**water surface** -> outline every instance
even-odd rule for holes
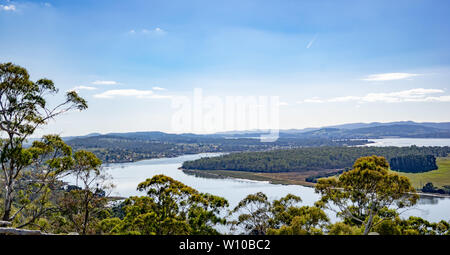
[[[421,146],[450,146],[450,138],[386,138],[382,139],[369,139],[367,140],[374,142],[366,145],[367,146],[376,146],[383,147],[390,146],[407,147],[412,145]]]
[[[291,185],[271,184],[266,182],[227,178],[223,179],[204,178],[186,174],[179,169],[184,161],[197,159],[202,157],[219,155],[214,153],[205,153],[203,154],[188,155],[172,158],[167,158],[146,160],[130,163],[111,164],[105,167],[106,171],[113,177],[113,181],[116,185],[113,195],[125,196],[126,197],[134,195],[143,195],[145,194],[136,190],[137,185],[146,179],[158,174],[164,174],[177,180],[202,192],[217,195],[225,198],[230,202],[230,209],[237,205],[239,201],[249,194],[259,192],[263,192],[271,199],[278,199],[290,193],[301,197],[303,201],[303,205],[312,205],[319,199],[319,195],[315,193],[313,188],[296,185]],[[402,214],[405,218],[412,215],[421,217],[430,221],[450,220],[450,198],[426,197],[422,197],[419,202],[415,207]],[[332,221],[336,220],[334,213],[328,212]]]

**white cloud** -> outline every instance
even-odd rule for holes
[[[390,103],[413,102],[450,102],[450,96],[446,95],[438,96],[431,96],[434,94],[441,94],[445,92],[440,89],[431,89],[417,88],[408,90],[394,92],[382,93],[369,93],[364,96],[348,96],[338,97],[327,99],[321,99],[316,97],[309,99],[307,99],[300,102],[305,103],[322,103],[327,102],[338,103],[349,102],[368,103],[377,102]]]
[[[146,32],[147,33],[151,33],[151,32],[155,33],[162,34],[166,33],[166,31],[158,27],[157,27],[154,29],[150,30],[143,29],[143,33],[144,31],[145,30]]]
[[[166,31],[158,27],[154,29],[154,32],[159,33],[164,33],[162,34],[166,33]]]
[[[89,86],[77,86],[69,90],[73,91],[77,91],[77,92],[81,90],[88,90],[93,91],[91,90],[96,90],[97,88]]]
[[[7,11],[14,11],[16,10],[16,6],[12,4],[8,5],[0,5],[0,10]]]
[[[167,90],[164,88],[155,86],[156,87],[151,88],[154,90],[159,91],[163,91]]]
[[[381,74],[376,74],[370,75],[363,79],[361,80],[368,81],[380,81],[399,80],[406,79],[418,76],[421,74],[405,73],[383,73]]]
[[[98,85],[116,85],[119,83],[115,81],[114,81],[96,80],[98,81],[91,82],[93,83],[91,84]]]
[[[163,35],[167,33],[166,31],[158,27],[157,27],[153,29],[144,29],[146,28],[139,30],[141,31],[137,31],[134,29],[129,30],[128,34],[134,35],[134,34],[151,35],[151,34],[158,35]]]
[[[147,90],[125,89],[121,89],[117,90],[109,90],[93,96],[96,98],[102,98],[109,99],[117,97],[129,97],[142,98],[157,99],[172,98],[169,96],[158,95],[153,92],[154,91],[148,90]]]

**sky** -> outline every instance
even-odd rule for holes
[[[194,89],[200,88],[204,96],[215,96],[222,101],[228,96],[266,96],[279,98],[279,116],[277,125],[282,129],[314,127],[355,122],[424,121],[443,122],[450,121],[450,2],[445,0],[379,0],[375,1],[355,0],[265,1],[261,0],[197,1],[122,1],[106,0],[84,1],[12,1],[0,0],[0,62],[11,62],[24,67],[29,71],[33,80],[45,77],[53,80],[60,91],[60,95],[48,100],[51,105],[63,100],[64,91],[75,90],[88,101],[89,109],[81,112],[71,112],[57,118],[36,134],[56,133],[64,136],[114,132],[147,131],[174,132],[173,117],[177,110],[173,104],[173,98],[181,96],[193,98]],[[194,127],[186,126],[185,131],[203,133]]]

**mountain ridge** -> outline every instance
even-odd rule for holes
[[[377,138],[381,136],[420,137],[427,138],[435,137],[450,138],[450,122],[425,122],[403,121],[398,121],[394,122],[377,122],[363,123],[363,122],[339,124],[315,128],[293,129],[283,129],[279,131],[281,137],[301,136],[299,137],[313,136],[337,138],[351,138],[355,137],[370,138]],[[93,133],[87,135],[63,137],[66,141],[76,138],[85,138],[99,136],[116,136],[125,138],[148,139],[157,139],[181,137],[187,137],[198,138],[202,137],[219,138],[242,138],[257,137],[262,134],[267,134],[267,132],[255,130],[245,130],[241,131],[233,131],[219,132],[211,134],[205,134],[183,133],[179,134],[156,131],[137,131],[129,132]],[[384,131],[384,135],[380,133],[377,129]],[[392,132],[386,132],[390,129],[396,129]],[[362,134],[361,131],[368,131],[366,134]],[[371,136],[369,132],[376,132]],[[398,129],[403,127],[403,131]]]

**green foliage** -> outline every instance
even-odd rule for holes
[[[32,228],[38,226],[37,222],[44,216],[52,212],[56,208],[50,200],[55,200],[57,196],[57,191],[62,183],[58,180],[61,176],[66,175],[73,165],[72,152],[70,147],[65,144],[59,136],[55,135],[47,135],[40,140],[34,141],[31,147],[27,148],[21,148],[21,160],[27,163],[27,168],[23,169],[17,176],[15,180],[15,197],[11,204],[11,208],[13,213],[12,218],[15,225],[20,228],[27,226]]]
[[[137,185],[139,191],[146,191],[147,196],[141,197],[132,197],[126,200],[123,208],[125,215],[123,219],[118,218],[110,219],[103,221],[100,225],[103,232],[113,234],[143,234],[150,235],[155,234],[159,235],[202,234],[219,234],[214,225],[227,223],[220,215],[221,209],[228,207],[228,202],[222,198],[208,194],[200,193],[194,189],[182,183],[164,175],[157,175]]]
[[[237,214],[237,219],[232,223],[234,228],[241,227],[244,234],[259,235],[271,234],[272,235],[295,235],[322,234],[322,228],[329,220],[324,211],[317,207],[303,206],[299,208],[298,204],[301,200],[300,197],[290,194],[278,200],[268,201],[267,197],[263,192],[249,195],[245,198],[235,207],[231,213]]]
[[[330,235],[361,235],[362,233],[362,231],[360,227],[353,225],[347,224],[343,222],[336,222],[338,223],[331,224],[327,226],[328,232],[327,234]]]
[[[433,183],[429,182],[430,183],[426,183],[421,190],[425,193],[431,193],[446,194],[450,194],[450,188],[447,186],[442,187],[444,188],[440,188],[440,189],[434,186]]]
[[[407,219],[401,219],[398,215],[391,219],[386,220],[382,222],[378,225],[374,227],[374,231],[375,231],[382,235],[450,235],[450,223],[445,221],[441,221],[436,223],[431,223],[419,217],[412,216]]]
[[[23,144],[29,136],[33,134],[36,129],[46,124],[51,119],[58,115],[73,109],[83,110],[87,108],[86,101],[78,96],[76,92],[67,92],[65,101],[53,108],[47,107],[47,96],[55,95],[58,91],[50,79],[40,79],[35,82],[30,80],[30,76],[25,68],[9,63],[1,63],[0,68],[0,130],[2,139],[0,141],[0,173],[3,179],[3,194],[2,220],[13,221],[24,210],[24,206],[20,204],[16,210],[14,203],[19,200],[21,204],[28,204],[39,199],[24,183],[24,178],[36,192],[45,191],[48,180],[42,178],[37,181],[29,178],[34,178],[32,169],[43,155],[48,155],[51,150],[61,149],[62,144],[58,144],[58,137],[52,136],[44,137],[44,144],[36,143],[32,149],[24,149]],[[53,157],[52,162],[46,162],[46,166],[53,169],[64,168],[61,164],[67,163],[64,158]],[[56,170],[50,175],[39,173],[40,177],[51,177],[58,174]],[[31,218],[31,222],[35,220],[36,215]],[[25,198],[29,194],[34,198]],[[12,214],[12,209],[17,211]]]
[[[450,147],[422,147],[413,146],[409,147],[324,147],[302,148],[283,150],[277,150],[261,152],[252,152],[234,153],[217,157],[202,158],[197,160],[184,162],[182,167],[185,169],[208,170],[228,170],[258,172],[299,172],[315,170],[343,169],[351,167],[354,161],[360,157],[366,156],[377,155],[383,156],[388,159],[401,156],[412,155],[423,155],[446,156],[450,151]]]
[[[336,212],[348,222],[358,225],[365,225],[364,234],[368,234],[372,228],[384,220],[393,217],[392,208],[403,208],[413,206],[416,202],[419,196],[412,194],[414,190],[407,178],[388,171],[389,165],[384,157],[372,156],[370,157],[363,157],[356,160],[352,170],[344,173],[337,178],[333,178],[319,179],[318,183],[315,188],[317,193],[321,194],[320,205]]]
[[[406,156],[395,157],[390,159],[390,166],[392,170],[403,172],[414,173],[425,172],[438,169],[435,156],[431,155],[408,155]]]
[[[289,148],[300,147],[323,146],[336,146],[359,145],[367,143],[367,140],[337,140],[317,138],[286,138],[280,137],[276,142],[270,143],[263,143],[256,139],[243,138],[229,139],[220,136],[184,134],[177,135],[158,132],[138,132],[134,133],[130,133],[99,135],[71,139],[68,143],[75,149],[85,149],[94,152],[102,161],[111,163],[137,161],[138,160],[162,157],[173,157],[186,154],[190,154],[210,152],[260,151],[275,148]]]
[[[438,164],[438,169],[432,171],[420,173],[410,173],[396,172],[399,174],[408,178],[416,189],[422,189],[425,184],[431,182],[435,187],[440,188],[444,188],[444,186],[450,184],[450,157],[440,157],[436,159],[437,166]]]
[[[328,223],[329,219],[325,212],[319,208],[314,206],[305,206],[301,207],[292,207],[287,209],[286,213],[290,215],[290,219],[288,221],[284,221],[279,229],[269,229],[267,234],[280,235],[319,235],[323,234],[322,228]]]
[[[231,213],[238,214],[238,219],[231,223],[235,226],[241,226],[245,232],[244,233],[255,235],[264,235],[267,231],[273,224],[271,221],[272,215],[271,209],[271,204],[266,195],[261,192],[257,192],[259,193],[249,195],[239,202],[239,204],[235,207]]]
[[[107,181],[107,176],[103,175],[101,169],[101,161],[91,152],[81,150],[76,152],[73,156],[73,165],[69,172],[74,175],[77,185],[81,182],[81,189],[74,189],[65,193],[63,197],[59,202],[59,208],[63,216],[67,218],[71,229],[81,234],[94,234],[96,230],[97,225],[101,219],[109,216],[109,211],[106,207],[107,199],[104,191],[113,188]]]
[[[90,190],[85,189],[81,190],[74,190],[65,193],[62,199],[58,201],[58,208],[62,217],[64,217],[64,222],[63,226],[65,231],[70,232],[76,232],[80,234],[96,234],[97,226],[101,220],[109,217],[109,211],[106,207],[107,199],[104,197],[95,196],[97,195]]]

